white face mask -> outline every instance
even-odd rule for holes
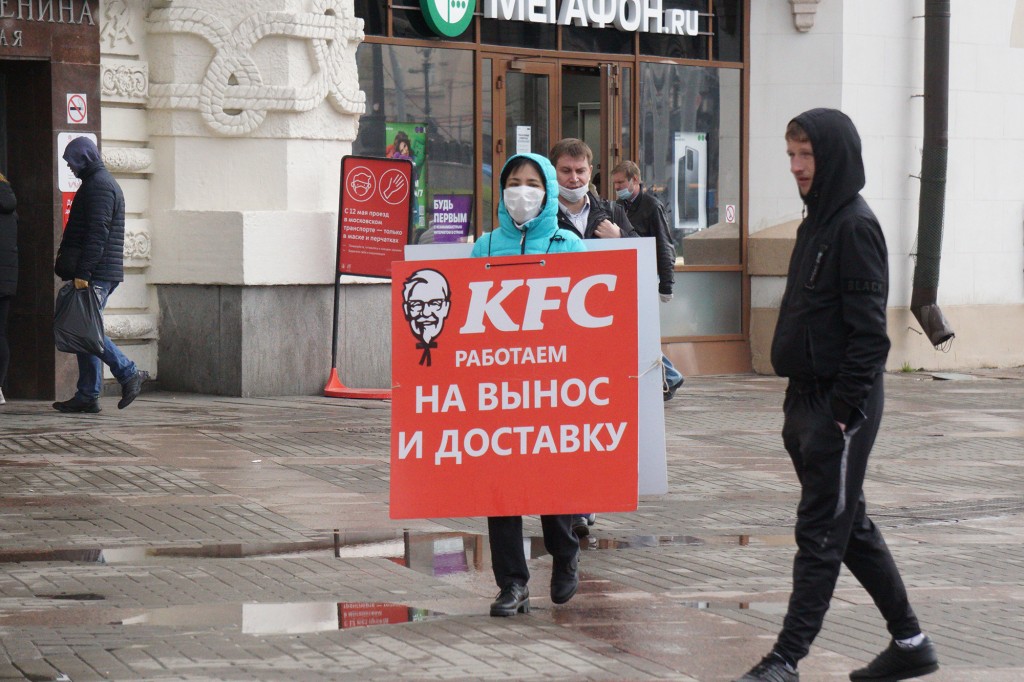
[[[582,200],[589,190],[589,186],[585,184],[580,187],[575,189],[570,189],[563,186],[559,186],[559,193],[560,197],[569,203],[574,204]]]
[[[512,219],[517,225],[521,225],[538,216],[547,194],[544,189],[523,185],[512,187],[507,187],[503,192],[503,198],[506,209]]]

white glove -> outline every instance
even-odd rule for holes
[[[670,293],[668,294],[659,293],[659,296],[662,303],[666,303],[671,301],[673,298],[673,294]]]

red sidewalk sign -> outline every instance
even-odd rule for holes
[[[337,358],[340,288],[340,276],[345,275],[390,278],[392,262],[402,260],[405,246],[410,242],[413,203],[414,199],[413,166],[409,160],[347,155],[342,158],[339,198],[338,235],[335,286],[331,373],[323,394],[328,397],[371,399],[390,399],[391,389],[351,388],[342,383],[337,368]]]
[[[634,511],[638,501],[638,316],[636,259],[614,251],[585,253],[395,262],[392,282],[392,418],[390,513],[394,519],[597,512]]]
[[[402,260],[405,245],[410,243],[411,222],[413,199],[413,166],[409,160],[353,156],[349,155],[342,158],[339,210],[337,274],[390,278],[392,262]]]

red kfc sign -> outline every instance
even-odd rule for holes
[[[337,272],[343,274],[390,278],[392,261],[402,260],[404,246],[409,243],[413,196],[413,166],[409,160],[368,157],[344,156],[341,166],[341,178]]]
[[[581,509],[604,512],[636,510],[638,478],[638,357],[636,260],[617,251],[395,263],[393,272],[391,518],[420,518],[577,513]],[[587,485],[577,485],[580,471],[587,471]]]

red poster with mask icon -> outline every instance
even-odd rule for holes
[[[404,159],[388,159],[372,157],[344,156],[341,165],[341,187],[340,192],[337,273],[342,274],[386,278],[391,276],[391,263],[402,258],[405,245],[409,244],[414,193],[413,168],[411,161]]]
[[[405,262],[395,262],[392,273],[392,420],[390,512],[393,519],[632,511],[637,507],[638,469],[638,352],[636,259],[610,250],[604,252]]]

